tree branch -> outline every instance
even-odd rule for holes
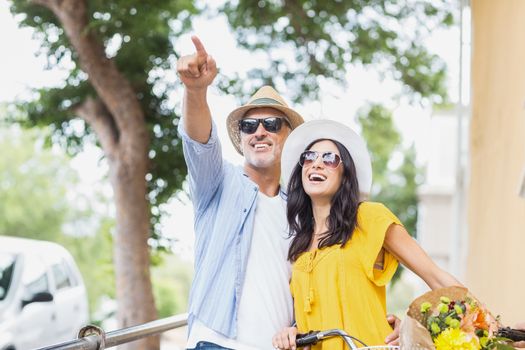
[[[118,130],[111,115],[101,100],[90,97],[88,97],[84,102],[74,107],[73,111],[81,117],[94,131],[106,155],[110,159],[114,157],[117,147],[119,135]]]
[[[120,72],[113,61],[107,58],[104,47],[99,39],[88,27],[89,18],[86,0],[31,0],[35,3],[42,5],[50,9],[59,19],[71,43],[78,55],[81,67],[88,75],[88,79],[113,118],[119,135],[119,142],[147,144],[149,137],[144,121],[145,117],[142,109],[134,91],[129,82]]]

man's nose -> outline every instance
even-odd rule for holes
[[[265,128],[264,129],[263,123],[259,123],[259,124],[254,134],[257,138],[263,137],[267,135],[268,133]]]

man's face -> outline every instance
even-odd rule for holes
[[[259,123],[254,133],[250,133],[240,132],[241,140],[241,148],[243,152],[246,164],[255,168],[266,168],[279,165],[281,157],[282,148],[286,139],[290,133],[291,129],[287,122],[285,121],[284,114],[278,110],[266,107],[262,107],[253,109],[247,112],[243,119],[262,119],[275,117],[276,118],[282,118],[282,126],[279,131],[273,132],[266,130],[263,123]]]

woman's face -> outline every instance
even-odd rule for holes
[[[324,157],[329,163],[323,162],[323,154],[330,152],[338,156],[340,161],[341,156],[337,147],[332,141],[327,140],[323,140],[313,144],[309,151],[317,152],[317,158],[313,162],[310,160],[316,156],[312,153],[309,158],[310,161],[305,161],[302,168],[302,182],[304,190],[312,200],[319,199],[331,199],[340,187],[342,181],[343,171],[343,164],[339,163],[334,169],[333,166],[337,160],[337,156],[335,160],[328,154]]]

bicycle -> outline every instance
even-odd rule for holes
[[[304,347],[309,345],[313,345],[327,338],[334,337],[338,336],[342,338],[349,347],[349,348],[353,350],[358,349],[393,350],[398,350],[401,348],[398,346],[381,345],[377,346],[368,346],[362,341],[348,334],[344,331],[339,329],[331,329],[324,331],[313,331],[306,334],[298,334],[296,338],[296,343],[297,347]],[[358,348],[354,341],[356,341],[365,346]]]

